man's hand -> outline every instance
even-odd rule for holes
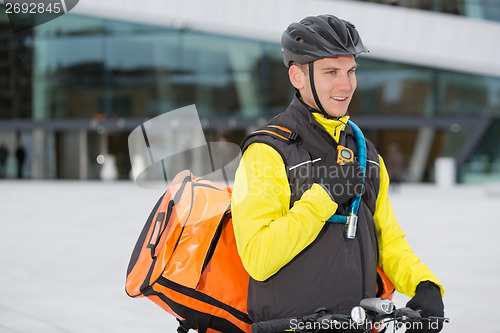
[[[414,310],[420,310],[422,317],[426,318],[430,316],[444,317],[444,306],[439,286],[429,281],[423,281],[417,286],[415,296],[408,302],[406,306]],[[405,333],[435,333],[440,332],[443,326],[442,321],[423,321],[420,329],[412,328],[408,329]]]
[[[314,170],[315,174],[314,177],[316,181],[328,190],[336,203],[340,205],[346,202],[350,199],[362,193],[363,177],[363,173],[357,160],[343,165],[339,165],[334,158],[332,152],[326,159],[326,166],[319,166]]]

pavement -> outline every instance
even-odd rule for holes
[[[162,190],[143,189],[128,181],[110,182],[86,181],[23,181],[5,180],[0,182],[0,333],[118,333],[137,332],[160,333],[176,331],[176,320],[148,299],[131,299],[124,291],[126,271],[131,252],[147,218]],[[500,206],[500,188],[494,184],[458,186],[440,188],[429,184],[423,185],[403,184],[399,191],[390,194],[396,215],[414,250],[439,278],[446,288],[445,310],[451,321],[442,331],[458,333],[473,332],[491,333],[500,331],[500,317],[497,312],[500,276],[500,220],[498,210]],[[397,307],[404,306],[409,297],[397,293],[394,298]]]

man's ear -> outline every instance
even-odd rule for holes
[[[295,88],[299,90],[303,89],[305,85],[306,75],[300,67],[296,65],[291,65],[288,71],[290,81]]]

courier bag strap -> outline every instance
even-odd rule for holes
[[[210,315],[202,313],[198,313],[196,314],[196,318],[198,329],[198,333],[206,333],[207,330],[210,324],[211,318],[212,318]]]
[[[243,150],[247,141],[254,136],[263,135],[271,136],[272,137],[288,144],[297,144],[299,145],[313,155],[325,159],[328,153],[307,142],[303,140],[299,133],[291,130],[282,126],[274,125],[268,125],[265,127],[257,130],[249,134],[241,143],[240,148]]]
[[[200,333],[206,333],[210,325],[212,317],[211,315],[199,312],[195,314],[196,325],[194,327],[187,322],[187,320],[183,320],[177,319],[179,323],[177,330],[178,333],[188,333],[190,329],[195,330],[196,330]]]
[[[298,133],[290,130],[290,129],[281,126],[273,125],[267,125],[266,127],[258,129],[254,131],[244,138],[240,145],[242,152],[246,144],[249,139],[255,136],[264,135],[272,137],[288,144],[294,143],[298,143],[301,141],[300,137]]]

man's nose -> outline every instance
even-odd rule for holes
[[[351,91],[353,87],[353,85],[352,81],[350,77],[347,73],[343,73],[339,78],[338,87],[339,90],[344,91]]]

